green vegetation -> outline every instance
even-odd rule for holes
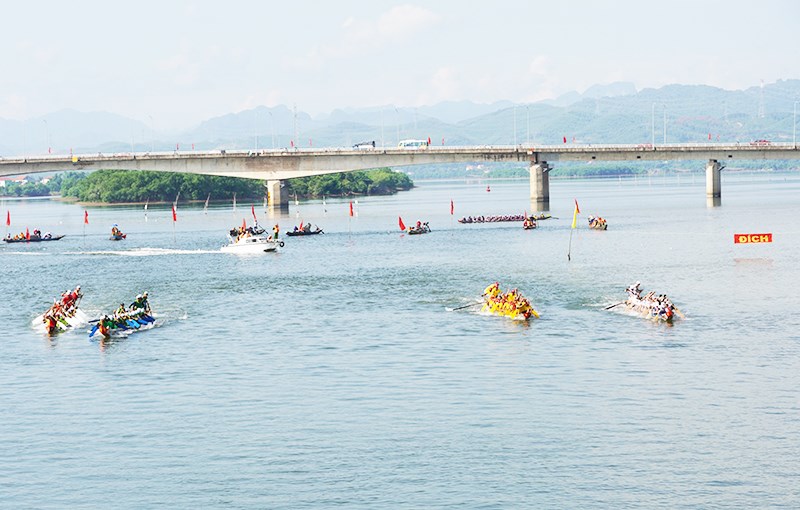
[[[214,200],[231,200],[235,194],[240,199],[261,199],[266,192],[263,182],[258,180],[188,174],[140,171],[100,170],[89,174],[70,172],[57,175],[46,183],[39,182],[7,183],[5,193],[11,196],[45,196],[60,192],[63,197],[72,197],[84,202],[121,203],[172,201],[180,194],[182,200],[205,200],[209,193]],[[290,194],[302,197],[338,196],[354,194],[371,194],[376,195],[389,194],[414,187],[408,175],[385,168],[367,171],[342,173],[286,180]]]
[[[400,190],[410,190],[413,186],[413,182],[407,174],[386,168],[380,168],[367,171],[349,172],[308,177],[288,180],[287,184],[290,194],[305,197],[340,196],[353,194],[376,195],[392,194]]]
[[[81,178],[82,174],[75,172],[68,172],[66,173],[58,174],[51,178],[40,178],[28,177],[20,182],[6,181],[5,187],[0,187],[0,196],[19,197],[30,197],[47,196],[58,193],[61,189],[65,182],[71,182],[72,180]]]
[[[264,197],[264,187],[261,181],[226,177],[159,172],[112,170],[100,170],[89,174],[84,178],[62,183],[61,194],[65,197],[74,197],[83,202],[130,203],[150,201],[174,201],[179,192],[182,199],[191,200],[204,200],[210,194],[215,199],[231,199],[234,193],[243,199]]]

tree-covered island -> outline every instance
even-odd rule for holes
[[[38,195],[43,195],[60,193],[62,197],[76,199],[81,202],[112,203],[168,202],[175,200],[179,193],[182,200],[204,200],[209,196],[214,200],[231,200],[235,194],[240,199],[262,199],[266,194],[264,182],[259,180],[191,174],[139,171],[109,170],[100,170],[90,173],[68,172],[51,179],[46,191],[39,182],[13,187],[14,196],[30,196],[25,192],[27,187]],[[315,198],[327,196],[372,195],[385,195],[411,189],[414,185],[408,175],[386,168],[381,168],[373,170],[349,172],[291,179],[285,181],[291,196],[302,198]]]

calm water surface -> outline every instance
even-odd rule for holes
[[[618,181],[556,181],[551,184],[553,218],[528,233],[512,223],[461,226],[454,219],[466,215],[513,214],[529,210],[527,181],[487,183],[419,183],[415,190],[390,197],[359,198],[353,219],[344,200],[293,202],[287,215],[270,218],[255,204],[261,224],[279,223],[284,231],[303,220],[325,228],[325,235],[288,239],[281,253],[245,258],[220,252],[226,231],[250,215],[250,204],[180,208],[176,225],[167,207],[125,207],[90,208],[84,236],[83,206],[44,200],[4,201],[15,231],[36,227],[68,235],[58,243],[0,246],[0,507],[11,508],[695,508],[800,507],[800,323],[798,285],[800,177],[796,174],[731,175],[724,175],[722,208],[706,207],[703,175]],[[159,326],[109,343],[88,340],[85,327],[48,339],[35,331],[30,323],[60,292],[80,284],[85,292],[82,308],[93,317],[148,289]],[[543,317],[526,324],[452,308],[471,303],[494,280],[528,295]],[[668,294],[688,317],[671,327],[603,308],[625,298],[623,289],[635,279],[646,289]],[[428,220],[434,232],[421,237],[397,233],[398,215],[406,222]],[[733,245],[733,233],[773,232],[774,244]],[[607,233],[587,230],[585,216],[598,213],[610,221]],[[583,212],[567,260],[573,197]],[[118,244],[108,240],[111,223],[118,223],[130,236]]]

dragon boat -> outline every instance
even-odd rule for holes
[[[105,315],[101,318],[90,322],[95,322],[89,332],[90,339],[98,332],[103,338],[109,338],[115,336],[126,335],[133,332],[154,327],[156,321],[151,312],[149,304],[147,300],[147,292],[138,295],[127,311],[121,304],[120,309],[113,313]]]
[[[482,216],[475,217],[471,216],[463,217],[457,220],[460,223],[465,224],[499,222],[520,222],[526,219],[525,214],[516,214],[514,215],[504,215]]]
[[[641,294],[640,283],[637,281],[626,289],[628,297],[625,301],[606,307],[610,309],[620,305],[624,305],[626,309],[656,322],[672,323],[676,315],[682,318],[684,317],[682,313],[671,301],[665,294],[657,295],[651,291],[644,295]]]
[[[528,321],[532,316],[538,318],[539,314],[532,306],[529,300],[522,295],[517,289],[512,289],[504,293],[500,291],[499,283],[495,282],[487,287],[483,293],[484,303],[481,312],[507,317],[514,320]]]
[[[74,291],[65,291],[58,300],[54,300],[53,305],[46,311],[42,314],[36,317],[32,322],[33,329],[41,329],[47,335],[55,335],[88,322],[88,318],[83,311],[79,310],[78,305],[82,296],[79,285]]]
[[[607,222],[604,218],[592,216],[588,216],[588,221],[590,229],[603,230],[607,230]]]

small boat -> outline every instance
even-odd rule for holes
[[[495,282],[487,287],[483,293],[484,303],[481,311],[496,315],[504,316],[514,320],[520,320],[525,321],[529,320],[531,316],[538,318],[539,314],[532,306],[529,300],[515,289],[510,290],[504,293],[500,291],[499,283]]]
[[[607,230],[607,223],[604,218],[600,217],[589,216],[588,220],[590,229],[603,230]]]
[[[537,228],[537,224],[535,220],[530,220],[532,219],[528,218],[523,221],[522,228],[525,230],[530,230],[535,229]]]
[[[306,230],[300,229],[293,231],[286,231],[286,235],[291,237],[298,236],[305,236],[321,234],[325,232],[317,226],[316,230]]]
[[[241,254],[253,254],[274,252],[280,247],[284,246],[283,240],[273,240],[271,236],[259,235],[250,235],[237,239],[231,238],[231,242],[220,249],[225,252]]]
[[[550,214],[542,213],[541,214],[528,216],[530,217],[528,218],[535,221],[539,221],[549,219],[553,217]]]
[[[7,237],[3,239],[4,242],[9,243],[19,243],[38,242],[57,241],[66,236],[62,235],[52,236],[47,234],[44,236],[37,236],[31,235],[30,238],[15,238]]]
[[[431,231],[427,221],[416,226],[406,228],[406,232],[410,235],[416,235],[430,233]]]
[[[119,241],[125,239],[127,235],[121,232],[121,231],[115,223],[112,228],[111,235],[109,239],[115,241]]]

